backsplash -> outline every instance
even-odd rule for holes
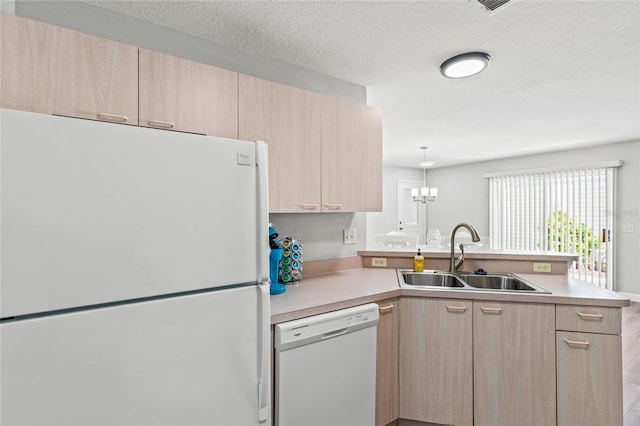
[[[302,239],[304,250],[304,260],[308,261],[341,258],[357,256],[357,251],[366,249],[366,213],[321,213],[315,214],[299,213],[272,213],[270,217],[270,222],[274,223],[280,238],[291,236]],[[356,229],[356,244],[343,245],[343,229]]]

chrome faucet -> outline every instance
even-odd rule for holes
[[[460,244],[459,247],[461,251],[461,255],[459,259],[455,260],[455,235],[459,228],[464,227],[470,232],[471,236],[473,242],[477,242],[481,240],[477,232],[471,225],[464,223],[460,223],[454,227],[451,234],[450,251],[450,268],[448,272],[455,273],[462,264],[464,260],[464,251],[463,244]]]

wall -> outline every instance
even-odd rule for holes
[[[640,262],[640,141],[634,141],[587,148],[504,159],[429,170],[427,176],[429,183],[439,189],[438,201],[427,206],[427,227],[438,227],[445,236],[457,223],[467,222],[473,225],[481,235],[489,235],[488,181],[484,177],[484,173],[541,168],[588,165],[611,160],[623,160],[623,165],[618,170],[618,188],[616,204],[613,214],[617,223],[617,230],[614,236],[615,244],[616,262],[614,272],[614,290],[634,294],[640,298],[640,275],[637,268]],[[634,233],[622,233],[622,224],[630,224],[634,226]]]
[[[14,15],[15,13],[15,0],[0,0],[0,12]]]
[[[366,213],[321,213],[317,214],[305,213],[293,213],[291,214],[271,214],[270,219],[279,233],[279,237],[291,236],[301,238],[303,242],[303,257],[305,261],[329,259],[357,256],[357,251],[366,249]],[[343,230],[351,228],[356,228],[356,244],[343,245]]]
[[[397,180],[419,181],[423,180],[422,170],[420,169],[391,166],[383,166],[383,197],[382,212],[366,213],[367,226],[366,239],[368,249],[381,248],[375,245],[375,234],[384,234],[396,230],[398,220],[396,211],[397,193]],[[423,228],[420,232],[420,243],[423,244],[426,238],[424,226],[424,215],[420,218]],[[424,212],[424,206],[420,206],[421,211]]]

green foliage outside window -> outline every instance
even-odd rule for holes
[[[585,223],[577,223],[574,217],[569,217],[568,213],[563,211],[554,211],[551,215],[546,224],[546,229],[547,247],[551,250],[566,253],[575,253],[580,255],[579,263],[585,265],[588,259],[591,259],[592,249],[598,249],[601,243],[598,235],[594,235],[592,228],[585,225]]]

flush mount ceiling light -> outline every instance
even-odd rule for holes
[[[440,70],[442,75],[448,78],[462,78],[471,76],[479,73],[485,69],[489,64],[491,58],[489,54],[481,52],[470,52],[455,56],[442,63]]]

